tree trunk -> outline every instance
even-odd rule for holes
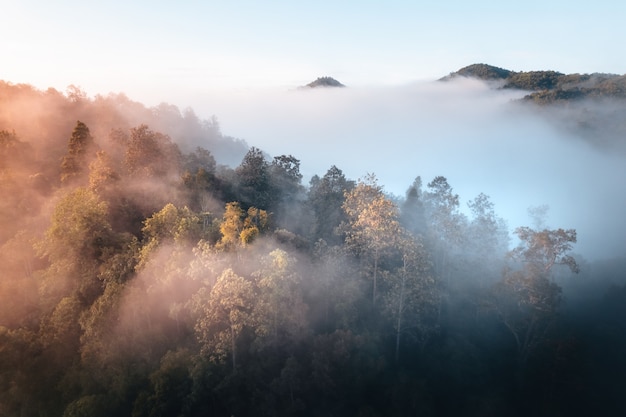
[[[401,290],[398,308],[398,315],[396,333],[396,337],[395,360],[397,366],[399,359],[399,348],[400,344],[402,320],[403,306],[406,277],[406,275],[403,271]]]
[[[377,287],[377,280],[378,260],[378,250],[376,250],[374,256],[374,263],[373,284],[373,305],[376,305]]]
[[[231,335],[231,344],[232,356],[232,360],[233,372],[236,368],[236,341],[234,329],[233,330],[232,325],[230,329]]]

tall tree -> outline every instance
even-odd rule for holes
[[[275,249],[262,260],[262,268],[256,273],[257,285],[259,289],[259,296],[255,305],[255,309],[258,320],[256,331],[260,345],[274,347],[292,343],[303,334],[305,327],[305,318],[306,308],[301,291],[301,278],[295,267],[296,260],[286,252],[280,249]]]
[[[186,207],[178,208],[170,202],[165,207],[144,221],[144,227],[141,229],[144,237],[144,244],[139,254],[139,259],[138,268],[143,267],[149,260],[150,256],[162,243],[167,242],[174,243],[180,246],[185,245],[193,246],[203,237],[202,222],[199,216]]]
[[[522,381],[525,366],[530,355],[545,339],[547,333],[556,316],[561,299],[561,288],[551,280],[552,269],[557,265],[567,266],[573,273],[578,273],[579,268],[574,258],[569,254],[576,239],[576,231],[572,229],[567,230],[561,229],[536,231],[528,227],[521,227],[515,230],[520,241],[518,246],[509,253],[510,258],[522,264],[522,268],[505,270],[504,279],[494,287],[494,307],[499,318],[514,338],[517,350],[518,366],[517,370],[518,382]]]
[[[386,275],[390,288],[385,297],[385,310],[388,316],[392,319],[395,332],[395,356],[396,364],[399,360],[401,339],[402,335],[409,335],[416,339],[426,341],[432,328],[431,319],[438,303],[437,289],[430,270],[430,262],[428,254],[422,244],[408,233],[404,231],[398,239],[398,245],[401,255],[401,266],[394,271]]]
[[[241,163],[235,170],[241,201],[244,206],[254,206],[263,209],[267,209],[270,201],[270,195],[271,187],[269,169],[269,165],[262,151],[258,148],[252,147],[244,157]]]
[[[201,345],[202,353],[208,356],[212,361],[223,362],[230,356],[233,369],[237,368],[237,355],[239,338],[245,330],[254,327],[255,319],[253,313],[253,306],[255,302],[255,296],[252,283],[244,278],[238,275],[231,269],[226,269],[218,278],[216,283],[207,295],[207,287],[202,288],[195,296],[195,303],[198,315],[195,327],[197,337]]]
[[[372,175],[368,175],[358,183],[356,187],[346,195],[343,207],[348,219],[347,223],[343,226],[346,246],[352,250],[356,255],[371,261],[372,274],[372,303],[376,305],[379,268],[379,262],[384,254],[393,248],[400,233],[399,214],[396,205],[384,195],[382,187],[378,185],[376,177]]]
[[[48,259],[50,265],[43,273],[45,278],[41,283],[42,287],[41,292],[53,296],[54,300],[59,301],[59,297],[63,297],[78,289],[86,301],[90,300],[102,290],[97,278],[99,265],[112,253],[111,249],[116,247],[119,242],[114,234],[108,221],[108,211],[107,204],[101,200],[94,192],[86,188],[77,188],[62,198],[55,208],[50,226],[41,242],[36,244],[40,255]]]
[[[401,219],[403,226],[414,234],[419,235],[426,236],[427,230],[424,196],[422,188],[422,180],[420,176],[418,176],[407,190],[405,199],[401,207]]]
[[[262,232],[266,230],[269,224],[269,215],[265,210],[261,210],[251,206],[246,213],[237,202],[226,203],[226,207],[220,227],[220,231],[222,236],[217,246],[222,249],[232,249],[238,246],[244,246],[249,244]]]
[[[321,179],[316,176],[311,179],[308,199],[308,203],[312,210],[315,218],[312,232],[315,239],[322,239],[331,244],[339,243],[339,237],[336,231],[337,227],[346,220],[344,211],[342,207],[344,203],[346,194],[354,188],[354,182],[347,179],[341,170],[334,165],[332,165]]]
[[[469,277],[478,281],[481,285],[488,281],[495,282],[499,277],[503,264],[506,252],[508,251],[509,237],[506,222],[495,214],[494,205],[486,194],[480,193],[477,197],[467,203],[472,215],[466,231],[466,249],[465,253],[470,265]]]
[[[276,195],[282,200],[290,201],[303,191],[301,184],[302,175],[300,172],[300,161],[292,155],[282,155],[274,157],[274,158],[270,166],[270,171],[272,186]]]
[[[87,126],[82,121],[77,122],[68,141],[68,149],[66,154],[63,158],[61,165],[61,182],[68,182],[79,178],[87,173],[91,155],[94,151],[94,141]]]
[[[89,188],[95,191],[101,195],[106,195],[109,190],[110,192],[114,185],[117,184],[120,178],[117,172],[115,172],[111,159],[105,151],[98,151],[94,160],[89,164]]]
[[[170,137],[164,134],[152,130],[147,125],[143,124],[135,128],[131,129],[126,149],[124,163],[127,170],[131,175],[137,175],[141,177],[163,177],[169,174],[178,175],[181,169],[181,155],[177,145],[172,142]]]
[[[425,197],[428,226],[428,237],[434,250],[434,264],[437,272],[444,280],[449,281],[450,275],[450,259],[454,250],[459,248],[463,235],[463,230],[465,219],[459,210],[459,195],[454,193],[446,178],[442,176],[436,176],[427,186],[429,190],[425,193]]]

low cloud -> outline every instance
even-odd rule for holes
[[[578,229],[579,242],[575,249],[591,259],[623,254],[626,246],[626,224],[622,215],[626,210],[626,198],[620,190],[619,180],[626,177],[625,157],[583,140],[573,131],[559,127],[549,109],[516,101],[527,92],[495,89],[479,81],[459,79],[453,82],[422,82],[401,86],[387,87],[270,91],[241,91],[204,100],[195,105],[201,115],[206,108],[217,115],[224,131],[266,151],[271,155],[291,154],[300,159],[305,181],[313,175],[323,175],[332,164],[337,165],[349,178],[356,179],[369,172],[375,173],[388,192],[401,196],[417,174],[427,183],[438,175],[444,175],[461,198],[462,206],[481,192],[488,194],[495,204],[496,211],[509,222],[511,228],[530,224],[526,208],[545,204],[549,206],[548,226]]]

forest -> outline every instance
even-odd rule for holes
[[[528,206],[529,224],[509,226],[486,193],[466,197],[466,208],[443,172],[433,178],[409,177],[404,196],[388,194],[373,172],[351,179],[329,159],[328,169],[303,182],[298,155],[270,155],[244,141],[223,134],[216,118],[202,121],[192,110],[165,104],[149,108],[121,94],[90,97],[73,85],[65,93],[0,81],[0,416],[146,416],[538,416],[625,415],[626,363],[626,257],[588,260],[576,251],[577,229],[547,227],[548,206]]]

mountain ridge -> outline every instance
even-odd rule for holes
[[[541,104],[548,104],[561,101],[570,101],[585,98],[609,98],[626,99],[626,75],[598,73],[586,74],[573,73],[567,74],[551,70],[527,71],[514,71],[486,64],[479,63],[466,66],[439,79],[439,81],[449,81],[459,77],[473,78],[485,81],[496,81],[502,84],[498,88],[505,89],[514,89],[530,91],[523,99]]]

